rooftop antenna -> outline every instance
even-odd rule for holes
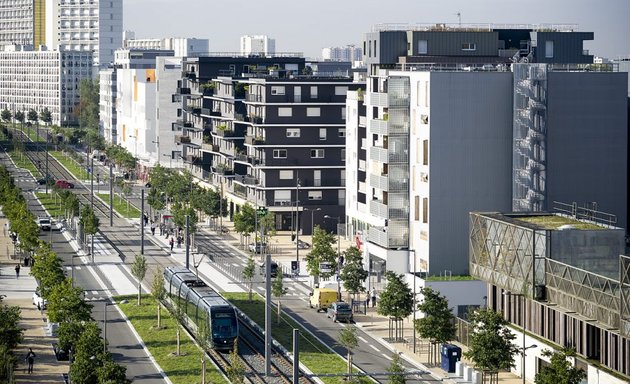
[[[459,25],[460,29],[461,27],[461,13],[459,10],[455,15],[458,17]]]

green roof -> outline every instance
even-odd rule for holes
[[[601,230],[605,229],[604,227],[590,222],[586,222],[564,216],[554,215],[537,215],[533,216],[521,216],[513,217],[514,220],[522,221],[539,226],[547,230],[555,230],[564,225],[569,225],[579,230]]]

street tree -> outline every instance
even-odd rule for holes
[[[155,272],[153,278],[151,289],[152,296],[155,298],[157,305],[157,329],[161,329],[161,304],[164,299],[166,294],[166,290],[164,286],[164,280],[163,271],[159,266]]]
[[[574,366],[569,359],[575,357],[576,353],[574,349],[570,348],[565,348],[559,351],[543,350],[542,355],[550,359],[550,364],[541,367],[534,380],[535,384],[578,384],[587,377],[586,373],[581,369]]]
[[[98,232],[100,221],[90,206],[87,205],[82,208],[80,219],[80,225],[82,226],[83,230],[86,235],[90,235],[91,241],[91,253],[94,258],[94,235]]]
[[[404,279],[403,275],[398,275],[391,271],[385,273],[387,283],[383,291],[381,292],[380,299],[377,305],[377,313],[381,315],[386,316],[394,320],[394,323],[396,339],[402,338],[403,327],[402,326],[402,320],[413,312],[413,295],[412,291]]]
[[[30,109],[28,112],[26,117],[28,121],[32,123],[33,124],[38,124],[39,118],[38,112],[33,109]],[[39,137],[38,138],[37,136],[36,141],[39,141]],[[30,130],[29,128],[29,132],[30,134]]]
[[[252,301],[253,279],[255,275],[255,264],[254,260],[252,256],[250,256],[246,265],[242,272],[242,275],[244,279],[248,282],[248,298],[250,302]]]
[[[74,356],[74,360],[70,366],[69,376],[71,377],[73,383],[82,384],[90,384],[98,382],[98,369],[108,360],[106,355],[103,351],[103,342],[100,336],[101,331],[96,322],[89,322],[85,324],[84,329],[77,341]]]
[[[34,252],[34,262],[31,268],[30,274],[35,278],[38,283],[40,295],[45,299],[48,299],[51,291],[54,287],[62,283],[65,277],[61,260],[56,253],[52,251],[50,245],[44,242],[40,242],[38,249]]]
[[[518,353],[520,349],[512,342],[516,337],[508,327],[509,322],[505,320],[501,313],[488,309],[478,309],[470,315],[470,321],[472,328],[472,335],[470,335],[469,348],[463,355],[472,361],[476,369],[482,371],[483,376],[489,375],[491,383],[498,379],[498,371],[509,369],[514,367],[514,355]]]
[[[346,349],[347,359],[347,371],[348,375],[352,375],[352,352],[358,345],[358,339],[357,330],[355,326],[349,326],[342,329],[339,333],[338,340],[338,344],[342,347]]]
[[[39,118],[42,122],[48,126],[49,125],[52,123],[52,115],[50,111],[46,106],[40,113]]]
[[[405,369],[402,363],[402,359],[398,353],[394,353],[392,356],[392,361],[390,365],[386,370],[391,374],[389,377],[389,383],[394,384],[406,384],[406,378],[404,374]]]
[[[209,328],[207,316],[207,312],[203,310],[199,317],[199,321],[197,331],[197,341],[202,350],[201,353],[201,383],[206,383],[206,350],[211,349],[212,347],[210,342],[211,332]]]
[[[127,368],[124,366],[117,363],[110,359],[106,359],[103,363],[104,364],[97,369],[97,384],[129,384],[133,382],[126,378],[126,374]]]
[[[14,349],[17,345],[23,341],[23,330],[20,326],[21,314],[20,306],[10,306],[0,303],[0,346],[6,346],[9,350]]]
[[[123,181],[121,185],[121,195],[124,196],[127,204],[127,211],[129,211],[130,207],[130,197],[133,191],[131,186],[130,184]]]
[[[256,213],[254,208],[249,204],[245,204],[241,206],[239,211],[234,214],[234,230],[241,235],[241,244],[242,242],[242,236],[248,238],[250,234],[255,230]]]
[[[172,210],[172,219],[175,226],[182,228],[186,228],[186,216],[190,217],[189,218],[189,233],[195,233],[197,229],[197,223],[198,219],[196,210],[192,207],[184,205],[180,202],[178,202],[173,205]]]
[[[100,109],[99,102],[99,83],[97,79],[85,78],[80,81],[79,88],[79,95],[80,99],[75,111],[81,127],[85,129],[90,129],[98,131],[99,127],[99,115]]]
[[[160,189],[156,187],[152,183],[152,187],[149,191],[147,198],[147,202],[155,211],[159,211],[163,210],[166,206],[166,200],[164,192]]]
[[[141,305],[141,288],[142,281],[145,277],[147,269],[146,258],[141,255],[136,255],[131,270],[132,275],[138,280],[138,289],[137,306]]]
[[[12,118],[12,112],[5,108],[0,113],[0,117],[5,123],[9,123],[10,122]]]
[[[25,120],[25,116],[24,112],[20,111],[16,111],[14,116],[15,120],[19,122],[20,124],[20,128],[23,129],[23,124]]]
[[[238,345],[236,342],[232,351],[230,352],[229,357],[230,364],[228,368],[226,373],[230,383],[235,384],[241,384],[245,383],[245,368],[238,354]]]
[[[76,351],[76,345],[80,336],[83,332],[85,327],[85,323],[81,321],[65,321],[60,323],[57,332],[58,342],[59,340],[58,346],[61,350],[68,351]]]
[[[180,341],[181,341],[180,336],[181,327],[182,327],[185,319],[185,315],[184,308],[176,301],[178,300],[173,300],[173,316],[175,319],[177,324],[176,327],[176,351],[175,356],[181,356]]]
[[[58,323],[67,321],[72,322],[88,321],[92,319],[91,315],[92,305],[87,303],[83,299],[84,292],[82,288],[72,286],[72,279],[66,278],[59,284],[53,287],[49,294],[47,307],[48,315],[50,321]]]
[[[422,303],[418,304],[417,309],[423,313],[424,317],[416,320],[414,325],[416,330],[421,338],[428,339],[431,344],[431,348],[429,354],[429,363],[435,363],[437,358],[439,345],[446,343],[453,339],[456,331],[455,322],[455,318],[448,304],[446,297],[441,295],[430,287],[423,287],[420,292],[423,297]]]
[[[272,295],[276,297],[278,301],[277,306],[277,324],[280,324],[281,320],[281,297],[285,295],[288,290],[284,287],[283,280],[283,274],[277,272],[276,277],[272,283],[271,292],[272,290]]]
[[[363,257],[360,250],[356,246],[352,246],[343,251],[344,259],[344,264],[341,270],[340,277],[346,291],[350,293],[354,296],[357,294],[365,291],[364,283],[368,276],[368,271],[365,270],[363,266]]]
[[[337,265],[337,253],[333,246],[336,242],[335,236],[332,232],[328,232],[317,225],[314,229],[311,251],[306,255],[307,269],[310,275],[326,278],[331,276],[335,273]],[[320,263],[327,262],[331,264],[331,272],[322,273],[320,270]]]

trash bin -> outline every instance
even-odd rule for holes
[[[442,366],[441,366],[443,370],[449,373],[455,373],[456,369],[456,362],[460,361],[462,352],[460,347],[450,344],[443,344],[441,351],[442,362]]]

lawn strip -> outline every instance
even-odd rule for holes
[[[123,217],[131,219],[140,217],[140,210],[126,200],[121,198],[119,194],[115,194],[113,201],[114,210],[119,213]],[[109,206],[109,193],[97,193],[96,195],[104,201]]]

